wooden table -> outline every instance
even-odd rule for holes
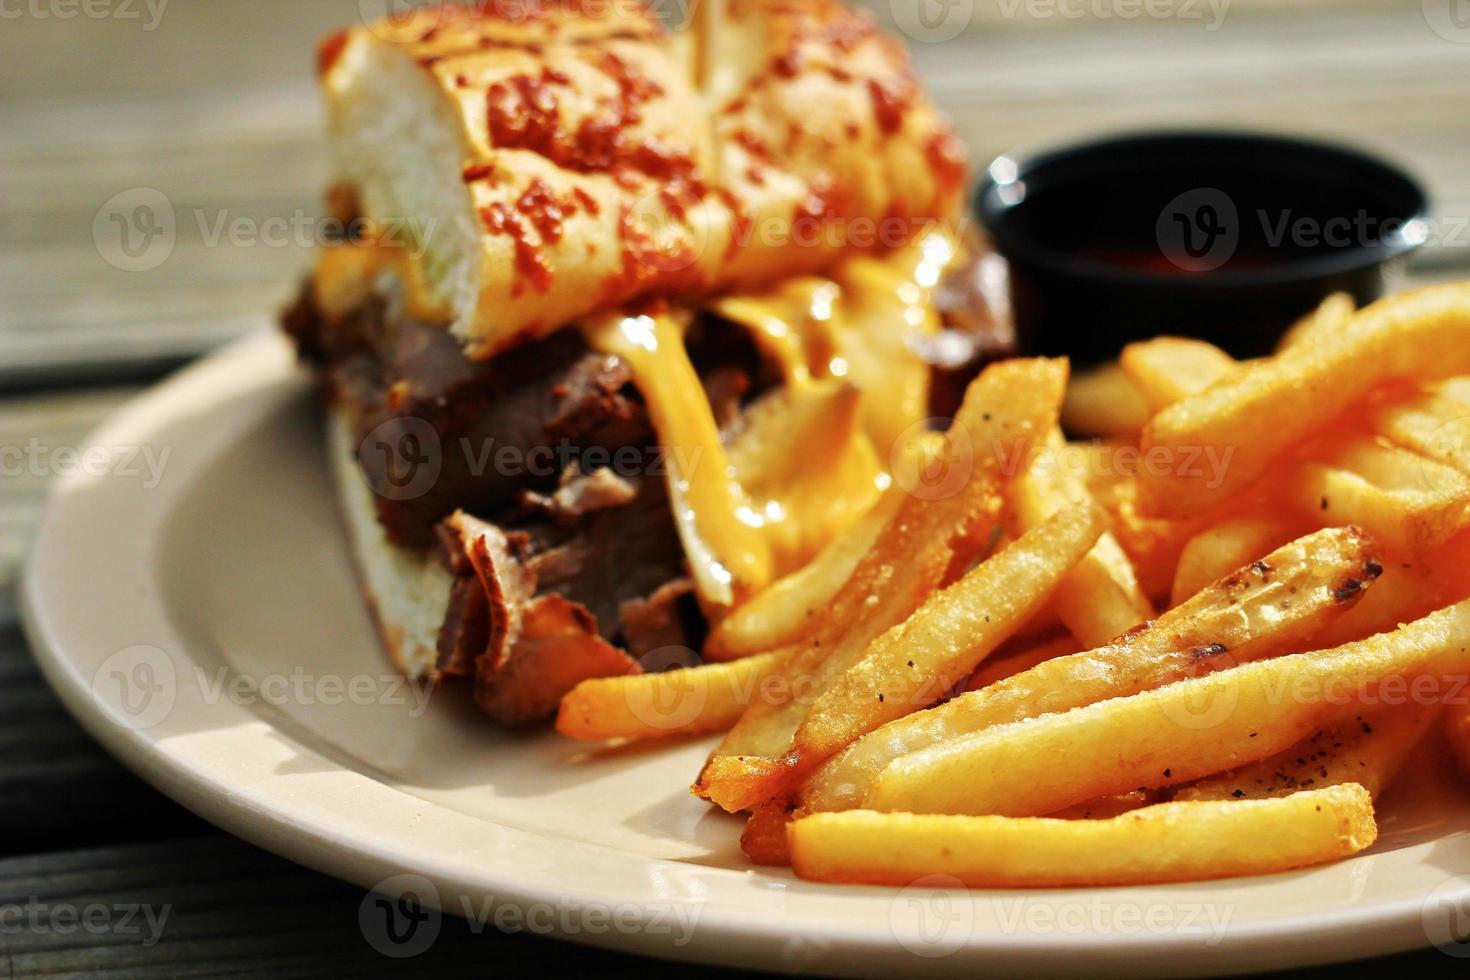
[[[326,171],[310,68],[315,37],[358,16],[357,0],[143,3],[28,0],[0,5],[0,441],[0,448],[73,447],[91,426],[161,372],[248,330],[265,329],[307,262],[307,234],[267,240],[271,225],[312,222]],[[1401,159],[1428,182],[1447,241],[1421,251],[1411,269],[1416,280],[1470,275],[1470,30],[1435,29],[1419,0],[1292,3],[1234,0],[1214,27],[1207,4],[1179,2],[1173,17],[1125,19],[1126,2],[956,1],[974,11],[961,34],[942,42],[914,41],[915,58],[980,160],[1012,147],[1143,125],[1222,124],[1345,138]],[[0,747],[0,906],[55,907],[140,903],[174,910],[155,946],[116,932],[94,935],[36,927],[0,936],[0,976],[92,972],[131,976],[515,973],[629,975],[649,969],[649,962],[450,922],[428,954],[403,962],[384,958],[366,943],[356,923],[362,892],[281,861],[205,826],[124,772],[70,721],[39,679],[14,620],[14,584],[47,482],[46,467],[8,468],[0,479]],[[177,237],[167,257],[129,258],[106,239],[107,201],[139,187],[157,190],[176,217]],[[1428,952],[1386,961],[1384,967],[1461,975],[1461,962]],[[1086,10],[1114,15],[1076,18],[1059,13]]]

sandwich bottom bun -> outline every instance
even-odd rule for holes
[[[343,411],[329,406],[326,426],[330,474],[341,504],[340,511],[351,546],[360,584],[384,646],[397,668],[412,677],[430,679],[437,675],[437,638],[448,607],[452,577],[430,550],[420,553],[393,544],[376,518],[373,494],[357,463],[357,446]]]

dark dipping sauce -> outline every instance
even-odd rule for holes
[[[1029,156],[1002,156],[992,163],[978,193],[975,206],[994,244],[1010,265],[1012,302],[1020,344],[1026,353],[1070,356],[1081,365],[1114,356],[1128,343],[1165,333],[1209,340],[1241,358],[1268,354],[1286,327],[1333,291],[1347,291],[1362,305],[1382,295],[1398,272],[1405,254],[1425,241],[1427,201],[1421,188],[1399,169],[1351,149],[1279,137],[1239,134],[1170,132],[1107,139]]]

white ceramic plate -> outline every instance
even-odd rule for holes
[[[31,560],[25,594],[28,633],[53,687],[91,732],[124,762],[196,813],[270,850],[366,887],[405,872],[427,879],[418,890],[447,911],[640,953],[745,966],[864,975],[1201,974],[1323,962],[1449,942],[1470,920],[1470,798],[1427,765],[1387,800],[1379,845],[1369,854],[1331,867],[1263,878],[1150,888],[973,893],[945,889],[942,878],[900,890],[803,884],[784,871],[750,869],[738,850],[739,821],[713,813],[686,791],[709,742],[596,753],[552,734],[510,736],[481,721],[456,691],[437,691],[423,711],[393,677],[364,613],[325,475],[317,412],[283,342],[264,334],[210,358],[135,401],[94,436],[84,470],[60,480]],[[161,480],[151,479],[144,450],[162,467]]]

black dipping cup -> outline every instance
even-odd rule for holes
[[[974,200],[977,212],[996,249],[1009,261],[1013,308],[1021,350],[1027,354],[1068,355],[1080,366],[1114,356],[1129,342],[1165,334],[1202,338],[1241,358],[1268,354],[1286,327],[1333,291],[1347,291],[1362,305],[1380,297],[1401,272],[1405,255],[1427,239],[1427,197],[1414,179],[1390,164],[1349,148],[1273,136],[1208,132],[1164,132],[1116,137],[1028,155],[1005,155],[992,162]]]

